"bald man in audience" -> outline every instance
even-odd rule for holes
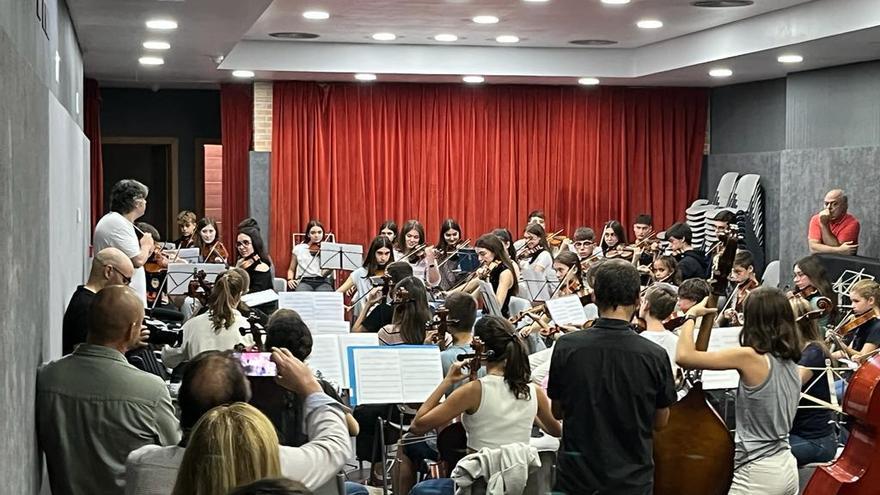
[[[824,198],[824,209],[812,217],[810,221],[808,238],[810,252],[815,254],[820,253],[829,253],[847,255],[853,255],[857,254],[860,223],[854,216],[848,213],[848,199],[843,190],[835,189],[827,193]]]
[[[93,259],[90,274],[86,284],[78,286],[70,300],[64,315],[62,333],[62,354],[66,355],[72,353],[76,345],[86,341],[88,330],[88,309],[96,293],[108,285],[129,285],[134,274],[134,267],[131,261],[120,249],[109,247],[98,252]]]
[[[189,434],[201,416],[217,406],[249,401],[252,395],[249,382],[239,361],[228,352],[216,351],[204,351],[189,362],[184,373],[178,398],[181,414],[180,423],[185,435],[179,445],[164,447],[149,445],[133,451],[128,457],[125,469],[125,494],[130,495],[166,495],[172,492]],[[344,465],[350,453],[350,443],[342,406],[324,393],[309,368],[289,353],[276,350],[272,355],[278,366],[278,384],[305,397],[302,415],[309,441],[301,447],[280,446],[281,475],[302,483],[313,491],[329,481]]]
[[[124,353],[138,344],[144,316],[144,308],[140,297],[127,286],[111,285],[105,287],[96,294],[89,308],[89,329],[86,342],[77,346],[71,354],[40,368],[37,377],[37,430],[40,449],[44,453],[53,495],[94,494],[111,495],[124,493],[124,468],[126,458],[130,452],[147,444],[172,445],[179,441],[180,435],[168,389],[160,378],[137,369],[126,361]]]

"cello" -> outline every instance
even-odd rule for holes
[[[843,411],[852,417],[854,421],[848,440],[839,458],[831,463],[818,467],[810,479],[804,491],[804,495],[863,495],[876,494],[880,485],[880,356],[875,355],[859,367],[853,375],[848,385],[843,402]]]
[[[692,384],[686,396],[670,407],[670,416],[667,426],[654,434],[654,495],[722,495],[728,492],[733,476],[735,449],[733,439],[726,425],[717,412],[709,405],[697,372],[691,371],[689,380]],[[724,249],[713,274],[712,289],[706,305],[710,308],[717,308],[718,298],[725,293],[737,246],[736,236],[729,236],[724,242]],[[695,345],[696,349],[702,351],[707,350],[714,321],[709,315],[703,317]]]

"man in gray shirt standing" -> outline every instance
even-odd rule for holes
[[[138,344],[144,316],[144,307],[138,295],[128,287],[115,285],[106,287],[95,296],[89,311],[89,331],[86,343],[78,345],[73,353],[46,365],[37,372],[37,425],[40,448],[45,455],[53,495],[80,494],[122,494],[124,490],[123,474],[126,457],[132,451],[146,444],[173,445],[179,441],[180,435],[169,392],[160,378],[137,369],[126,361],[124,353]]]

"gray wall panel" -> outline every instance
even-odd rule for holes
[[[880,145],[880,62],[870,62],[828,69],[792,74],[788,78],[786,115],[786,148],[793,149],[870,146]]]
[[[716,154],[745,153],[782,150],[785,146],[786,90],[786,80],[782,78],[773,80],[727,86],[711,90],[711,153]]]
[[[269,244],[269,238],[270,234],[269,221],[270,165],[271,152],[263,152],[251,151],[249,154],[249,179],[250,183],[249,200],[249,215],[257,220],[262,228],[262,234],[267,247]],[[276,269],[276,274],[281,272]]]
[[[710,155],[708,159],[707,176],[713,194],[722,175],[728,172],[737,172],[741,175],[748,174],[757,174],[761,176],[761,182],[764,189],[765,213],[765,253],[767,261],[779,259],[780,199],[781,186],[780,171],[781,151],[774,152]]]
[[[790,278],[790,267],[798,259],[808,253],[807,234],[810,217],[821,209],[823,196],[830,189],[843,188],[849,196],[850,210],[861,222],[859,255],[877,258],[880,254],[880,230],[877,223],[877,213],[880,206],[880,168],[876,167],[880,160],[880,148],[875,147],[787,150],[782,152],[781,163],[781,185],[780,231],[782,275]]]

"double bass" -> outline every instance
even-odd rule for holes
[[[689,381],[692,385],[686,396],[670,407],[670,416],[667,426],[654,434],[654,495],[720,495],[728,493],[733,477],[735,447],[733,439],[726,425],[717,412],[709,405],[697,372],[690,372]],[[729,236],[724,241],[724,249],[720,257],[711,283],[712,289],[707,304],[707,308],[717,308],[718,298],[725,293],[737,246],[736,236]],[[697,350],[706,352],[715,318],[707,315],[703,317],[695,345]]]
[[[848,440],[839,458],[829,464],[818,467],[805,488],[804,495],[872,495],[877,493],[880,486],[880,356],[875,355],[859,367],[850,380],[843,401],[843,411],[854,419]]]

